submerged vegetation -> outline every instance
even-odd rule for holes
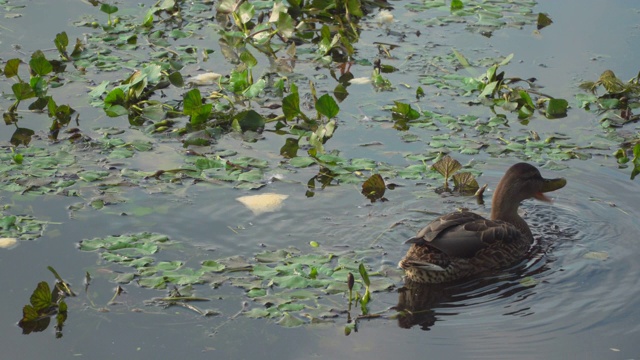
[[[382,28],[394,4],[372,0],[259,2],[161,0],[137,15],[109,3],[91,0],[96,9],[74,24],[89,32],[84,39],[70,40],[66,32],[57,33],[53,39],[56,55],[40,50],[4,61],[1,108],[6,126],[14,131],[9,144],[0,155],[0,190],[31,196],[49,194],[77,198],[69,213],[102,209],[128,201],[126,188],[134,187],[170,196],[176,189],[197,185],[255,190],[268,186],[283,173],[287,182],[302,184],[309,198],[321,189],[344,184],[362,185],[362,194],[372,201],[385,201],[395,181],[428,181],[455,195],[471,195],[478,189],[476,161],[463,165],[453,158],[481,154],[514,157],[540,163],[613,155],[612,165],[633,164],[632,179],[640,172],[640,141],[636,135],[622,136],[613,129],[637,121],[638,77],[625,84],[608,71],[599,80],[581,85],[591,93],[576,96],[582,109],[602,115],[602,133],[586,140],[551,131],[541,135],[527,125],[564,118],[571,109],[568,101],[541,92],[535,80],[523,74],[507,76],[505,70],[516,55],[472,59],[461,49],[421,54],[409,45],[375,42],[374,53],[361,41],[366,31],[390,33]],[[82,240],[79,250],[99,252],[103,266],[113,269],[108,280],[123,286],[133,284],[152,289],[172,289],[168,296],[150,301],[152,305],[180,305],[207,316],[218,312],[195,307],[194,285],[233,286],[252,302],[239,313],[250,318],[267,318],[287,327],[328,322],[347,313],[345,334],[357,329],[357,320],[371,315],[372,293],[392,289],[401,282],[398,270],[374,266],[368,259],[382,257],[383,249],[346,250],[316,245],[303,250],[294,247],[257,253],[251,260],[238,256],[220,259],[202,259],[195,265],[183,260],[159,260],[155,255],[176,245],[167,236],[145,232]],[[406,5],[410,11],[428,14],[416,23],[426,34],[431,27],[462,23],[469,32],[488,37],[505,27],[550,26],[550,17],[533,12],[534,1],[449,1],[430,0]],[[363,101],[356,91],[381,94],[375,107],[366,125],[393,128],[404,143],[423,142],[423,151],[402,153],[403,164],[380,161],[375,153],[355,159],[330,142],[354,116],[343,109],[360,108],[349,101]],[[38,285],[23,323],[43,321],[57,305],[57,316],[66,317],[66,305],[45,282]],[[45,222],[3,213],[0,225],[4,238],[35,239],[43,232]],[[277,143],[275,156],[260,156],[238,149],[223,148],[217,144],[230,137],[246,144],[269,141]],[[169,145],[175,152],[174,160],[141,165],[133,161],[142,154],[155,152],[160,145]],[[424,100],[449,97],[469,111],[446,111]],[[405,59],[404,67],[419,72],[412,84],[401,83],[397,59]],[[29,128],[31,116],[47,119],[46,130]],[[67,95],[79,88],[85,93],[79,106]],[[129,129],[115,126],[114,118],[126,119]],[[372,15],[385,13],[383,24],[376,24]],[[351,304],[360,306],[360,315],[351,316]],[[354,68],[365,69],[368,76],[356,77]],[[89,120],[99,108],[102,118]],[[514,131],[510,126],[518,124],[526,130]],[[595,95],[601,86],[606,95]],[[354,88],[369,83],[367,90]]]

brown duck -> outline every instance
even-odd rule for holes
[[[479,215],[466,211],[452,213],[441,216],[419,231],[417,235],[405,242],[412,244],[406,255],[399,263],[399,267],[404,269],[408,280],[420,283],[442,283],[460,279],[489,270],[507,267],[521,260],[529,249],[533,241],[533,236],[528,225],[518,214],[518,207],[523,200],[531,198],[551,202],[543,193],[560,189],[566,185],[565,178],[551,179],[543,178],[537,168],[527,163],[518,163],[509,168],[496,188],[492,200],[491,219],[486,219]]]

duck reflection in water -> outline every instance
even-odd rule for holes
[[[444,284],[429,284],[417,283],[410,280],[405,281],[405,285],[398,290],[398,303],[394,308],[398,313],[398,325],[402,328],[410,328],[418,325],[423,330],[429,330],[435,325],[436,321],[443,321],[445,316],[456,316],[467,307],[477,302],[485,302],[489,298],[495,299],[506,298],[526,289],[532,290],[532,287],[522,287],[518,280],[525,269],[524,265],[519,267],[520,271],[507,279],[503,276],[497,276],[473,279],[465,281],[460,281]]]

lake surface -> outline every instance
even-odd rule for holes
[[[368,263],[392,269],[408,248],[402,242],[438,215],[462,206],[487,214],[491,205],[477,205],[473,198],[437,196],[433,191],[434,182],[395,181],[401,186],[386,193],[387,202],[369,204],[356,185],[332,186],[305,197],[306,187],[300,179],[313,177],[317,168],[282,174],[285,181],[275,181],[257,192],[199,184],[176,190],[172,195],[149,187],[124,191],[127,202],[99,210],[75,211],[68,208],[79,200],[63,196],[2,193],[3,204],[10,204],[12,213],[26,214],[52,222],[37,241],[22,241],[12,249],[0,249],[0,285],[5,291],[0,318],[3,359],[49,358],[130,359],[164,358],[291,359],[337,358],[350,359],[388,359],[393,357],[443,359],[630,359],[640,358],[640,292],[638,180],[629,180],[630,169],[618,169],[612,156],[595,156],[590,159],[562,161],[563,170],[542,169],[543,177],[565,176],[569,185],[553,194],[554,204],[526,201],[522,207],[537,239],[528,259],[508,270],[453,285],[407,290],[399,280],[394,290],[374,293],[370,311],[393,315],[392,306],[412,310],[411,316],[360,321],[358,331],[345,336],[346,315],[342,314],[329,324],[285,328],[270,320],[235,316],[248,300],[241,289],[226,284],[214,289],[207,285],[196,286],[197,295],[212,299],[203,307],[215,309],[220,315],[205,318],[185,308],[146,306],[144,301],[167,293],[125,284],[126,293],[107,312],[99,311],[112,296],[115,284],[109,281],[108,268],[96,253],[80,251],[76,246],[81,240],[131,232],[154,231],[184,245],[160,256],[169,261],[177,254],[185,256],[192,265],[204,257],[223,258],[240,254],[248,258],[259,252],[291,247],[310,252],[309,241],[316,241],[323,246],[378,250]],[[455,48],[471,58],[515,54],[514,60],[504,69],[511,76],[535,77],[544,90],[569,101],[572,107],[566,118],[556,120],[534,119],[527,125],[511,123],[509,132],[563,133],[586,144],[604,133],[596,116],[575,106],[578,82],[595,79],[608,68],[625,81],[638,73],[638,5],[631,1],[576,1],[539,1],[533,11],[548,13],[555,23],[535,35],[533,27],[499,29],[489,38],[467,31],[464,26],[424,27],[418,18],[426,14],[407,11],[411,1],[392,2],[397,21],[388,28],[408,35],[402,39],[403,48]],[[411,92],[376,93],[369,86],[351,87],[349,98],[341,104],[340,128],[327,145],[348,157],[365,157],[394,164],[405,164],[404,153],[421,153],[429,142],[427,130],[410,129],[424,140],[406,143],[388,123],[369,120],[383,114],[379,104],[410,100]],[[10,44],[20,44],[24,53],[53,48],[52,35],[65,29],[73,39],[89,29],[72,26],[83,14],[103,15],[87,4],[74,1],[28,2],[19,17],[2,20],[1,61],[18,56]],[[16,324],[37,282],[53,281],[48,266],[53,266],[80,296],[68,299],[70,310],[61,339],[54,338],[52,329],[24,336]],[[248,144],[230,136],[222,139],[215,147],[236,149],[242,154],[278,161],[282,137],[264,132],[265,140]],[[463,164],[475,159],[481,164],[479,182],[493,188],[506,168],[519,159],[504,155],[496,158],[482,152],[476,155],[451,154]],[[289,195],[279,211],[254,215],[235,198],[267,191]],[[68,99],[81,112],[87,128],[108,125],[127,129],[126,118],[106,118],[100,109],[91,108],[82,92]],[[155,152],[133,160],[136,167],[152,172],[159,163],[170,169],[181,146],[168,141]],[[374,41],[397,43],[401,39],[370,20],[362,35],[360,57],[375,59]],[[404,70],[392,77],[394,83],[415,84],[415,74],[430,71],[400,56],[389,63]],[[418,104],[422,109],[447,108],[455,115],[470,110],[444,96],[429,94]],[[30,127],[44,133],[49,125],[42,118],[24,116]],[[369,77],[372,67],[353,65],[354,76]],[[94,277],[88,295],[83,292],[83,279],[87,270]],[[330,83],[325,70],[318,70],[319,85]],[[2,144],[7,146],[12,130],[0,133]],[[638,133],[638,125],[630,122],[622,131]],[[135,128],[127,130],[130,137],[140,136]],[[10,88],[5,80],[0,87],[6,93]],[[122,1],[133,9],[138,1]],[[347,299],[334,306],[346,307]],[[360,146],[378,142],[379,146]]]

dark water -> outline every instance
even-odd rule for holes
[[[634,357],[638,349],[634,342],[637,334],[637,313],[632,299],[637,298],[637,266],[633,255],[638,250],[637,227],[632,208],[610,206],[621,200],[614,197],[590,201],[587,194],[601,194],[615,182],[620,192],[628,194],[631,189],[625,187],[625,180],[598,185],[594,182],[583,183],[576,177],[568,176],[569,184],[578,192],[560,195],[553,207],[525,207],[530,213],[528,219],[539,238],[529,261],[501,276],[489,277],[445,289],[445,299],[437,298],[430,332],[423,334],[426,340],[439,333],[446,337],[452,347],[467,349],[464,357],[489,358],[497,356],[525,358],[619,358]],[[525,286],[520,282],[525,276],[535,279],[535,286]],[[607,260],[589,258],[592,253],[607,254]],[[612,349],[620,349],[621,355]]]
[[[85,238],[149,230],[162,233],[216,257],[256,253],[266,248],[303,247],[312,239],[328,245],[344,244],[353,248],[382,247],[386,252],[374,261],[393,266],[407,250],[402,241],[438,214],[463,206],[485,213],[490,207],[475,205],[469,199],[430,197],[421,200],[413,194],[424,189],[411,185],[389,192],[389,202],[369,206],[355,187],[341,186],[318,192],[314,198],[305,198],[303,186],[280,183],[269,185],[269,191],[290,194],[281,211],[255,216],[234,199],[249,192],[196,186],[171,200],[139,189],[127,194],[130,203],[109,211],[77,213],[70,219],[65,198],[51,196],[28,200],[19,195],[3,194],[3,203],[13,204],[13,209],[61,224],[50,227],[43,238],[0,252],[0,287],[5,291],[0,312],[2,359],[50,358],[131,359],[163,358],[292,359],[338,358],[353,359],[427,358],[432,359],[627,359],[640,358],[640,264],[640,235],[638,182],[629,181],[629,170],[616,170],[611,159],[597,158],[586,161],[571,160],[561,174],[568,179],[568,186],[554,194],[554,205],[526,202],[523,208],[538,240],[527,260],[509,270],[457,284],[374,294],[373,308],[378,311],[397,306],[413,313],[399,319],[379,319],[361,322],[358,332],[344,337],[342,318],[334,325],[285,329],[269,321],[229,317],[241,309],[242,292],[227,286],[215,290],[225,297],[208,304],[225,315],[205,319],[184,309],[147,307],[140,314],[141,300],[165,293],[129,286],[121,304],[105,314],[87,305],[92,301],[103,305],[111,296],[113,284],[96,279],[89,297],[80,296],[64,330],[64,338],[56,340],[49,331],[24,337],[16,324],[36,282],[52,278],[45,266],[52,265],[79,291],[85,271],[100,271],[97,255],[76,251],[75,244]],[[449,27],[457,47],[486,47],[502,53],[515,52],[522,61],[512,63],[508,71],[535,76],[558,96],[570,97],[580,79],[595,79],[604,69],[613,68],[622,80],[635,76],[637,69],[638,5],[630,1],[543,1],[535,9],[550,13],[555,23],[539,36],[532,36],[531,29],[499,31],[490,40]],[[362,115],[372,116],[365,107],[343,109],[354,117],[343,124],[332,143],[348,156],[368,156],[391,162],[400,160],[402,151],[420,151],[420,143],[405,144],[387,129],[359,120]],[[7,43],[22,43],[27,35],[35,48],[50,47],[51,41],[29,35],[31,21],[42,20],[44,3],[30,2],[23,19],[1,25],[24,30],[3,36],[2,54],[9,54]],[[536,131],[548,127],[581,135],[601,132],[594,116],[574,109],[564,120],[529,125]],[[514,159],[479,156],[486,164],[481,181],[494,185]],[[83,12],[76,9],[62,11],[59,31],[74,29],[64,25]],[[147,216],[119,216],[136,205],[156,209]],[[383,139],[385,149],[376,153],[353,144]],[[255,152],[276,151],[268,141],[252,145]],[[624,130],[637,131],[635,123]],[[554,176],[558,173],[544,170],[543,174]]]

